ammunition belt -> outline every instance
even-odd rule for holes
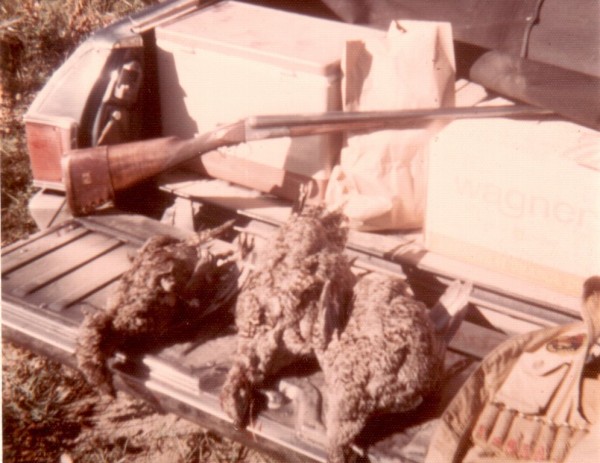
[[[507,458],[523,460],[548,461],[559,462],[563,461],[572,447],[590,430],[586,427],[578,427],[572,426],[567,423],[556,423],[549,421],[546,417],[537,415],[527,415],[494,403],[487,403],[478,417],[472,434],[472,438],[475,444],[487,452]]]

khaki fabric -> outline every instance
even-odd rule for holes
[[[600,412],[600,380],[597,367],[592,377],[587,377],[582,381],[581,406],[586,420],[580,420],[578,410],[573,409],[574,402],[580,402],[578,394],[581,362],[585,361],[586,327],[583,323],[550,328],[515,337],[499,346],[485,358],[444,412],[431,440],[425,463],[505,461],[542,461],[552,458],[557,461],[596,462],[599,443],[594,444],[593,436],[599,434],[598,427]],[[549,448],[539,448],[539,441],[548,442]],[[551,420],[557,417],[566,421],[557,425]],[[526,451],[529,444],[531,452]]]

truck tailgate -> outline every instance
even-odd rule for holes
[[[16,343],[75,367],[74,353],[78,329],[87,308],[103,308],[107,296],[130,263],[129,258],[148,237],[161,233],[182,237],[189,233],[145,217],[108,211],[91,217],[75,219],[57,225],[2,250],[2,320],[4,336]],[[119,353],[111,362],[117,387],[145,399],[160,409],[173,412],[223,435],[290,461],[325,461],[325,445],[323,433],[318,431],[320,423],[320,400],[323,377],[316,365],[310,375],[301,377],[284,373],[273,386],[274,390],[294,390],[293,397],[275,409],[264,408],[246,430],[236,430],[220,407],[218,397],[236,347],[236,336],[232,326],[220,322],[218,313],[206,320],[207,328],[191,341],[158,348],[153,352],[138,356]],[[482,357],[506,338],[507,334],[475,319],[464,322],[448,349],[446,360],[448,367],[461,361],[462,367],[454,377],[449,377],[440,396],[411,413],[382,419],[369,425],[361,438],[368,447],[368,456],[371,461],[421,461],[427,438],[443,408]],[[380,267],[380,258],[358,252],[356,247],[349,252],[359,253],[356,265]],[[238,228],[250,230],[257,226],[255,221],[243,217]],[[427,285],[428,278],[423,270],[411,272],[405,264],[404,269]],[[233,246],[225,241],[215,241],[215,246]],[[421,442],[420,453],[411,442]]]

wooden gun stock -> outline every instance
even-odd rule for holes
[[[412,110],[359,112],[332,112],[328,113],[284,116],[254,116],[235,123],[217,128],[200,136],[189,139],[167,137],[114,145],[107,145],[70,151],[63,156],[62,169],[68,204],[74,215],[83,215],[91,212],[97,207],[113,199],[116,191],[127,188],[202,154],[218,148],[255,140],[290,136],[292,137],[345,131],[416,127],[433,119],[447,119],[510,116],[533,116],[548,115],[549,111],[525,105],[511,105],[492,107],[444,108]]]
[[[74,150],[66,153],[62,159],[62,175],[69,207],[74,215],[83,215],[91,212],[97,207],[114,199],[116,191],[125,189],[167,170],[200,154],[224,146],[233,145],[245,141],[244,122],[239,122],[228,126],[221,127],[201,136],[189,139],[183,139],[176,137],[166,137],[113,145],[106,145]]]

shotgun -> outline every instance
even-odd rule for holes
[[[477,107],[355,112],[329,112],[315,114],[252,116],[231,124],[225,125],[190,139],[184,139],[173,136],[119,144],[98,146],[69,151],[62,157],[62,174],[69,207],[74,215],[83,215],[114,199],[115,193],[172,168],[201,154],[223,147],[256,140],[283,137],[293,137],[347,131],[362,131],[419,127],[433,119],[449,119],[511,116],[538,116],[552,114],[551,111],[527,105],[506,105],[504,106]]]

